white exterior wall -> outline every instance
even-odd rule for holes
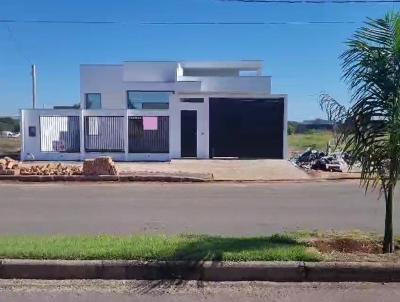
[[[239,74],[239,70],[255,70],[259,75],[261,68],[260,62],[249,62],[217,62],[207,63],[185,62],[181,63],[173,62],[130,62],[119,65],[81,65],[80,91],[81,99],[81,110],[21,110],[21,117],[23,126],[21,131],[22,141],[21,158],[26,161],[31,153],[35,160],[82,160],[86,158],[92,158],[102,155],[108,155],[118,161],[162,161],[181,157],[181,110],[197,110],[197,157],[204,159],[209,158],[209,101],[210,97],[231,98],[284,98],[284,157],[287,158],[288,151],[287,144],[287,95],[271,95],[271,77],[256,76],[246,77],[233,77],[232,74]],[[134,154],[128,152],[128,116],[169,116],[169,131],[170,139],[169,154]],[[39,119],[41,115],[80,115],[80,153],[40,152],[40,130]],[[116,153],[86,153],[84,145],[84,117],[93,115],[102,116],[124,116],[125,120],[123,131],[125,140],[124,152]],[[168,110],[127,110],[127,90],[158,91],[175,91],[171,96]],[[85,109],[85,93],[101,93],[102,110],[91,110]],[[181,102],[180,98],[192,98],[204,98],[204,103],[191,103]],[[193,73],[193,69],[201,68],[197,76],[183,76],[184,68],[188,68]],[[29,126],[35,126],[37,133],[36,137],[29,137],[28,132]],[[214,75],[206,76],[214,70]]]
[[[167,83],[176,82],[177,66],[177,62],[127,62],[123,64],[123,75],[122,80],[125,82],[165,82]]]
[[[127,108],[124,101],[126,97],[123,89],[122,74],[122,65],[81,65],[80,72],[80,80],[81,108],[85,109],[85,93],[101,93],[102,109],[118,109]]]
[[[185,94],[184,95],[178,94],[174,97],[174,102],[170,106],[170,112],[171,116],[170,121],[170,154],[171,158],[181,158],[181,110],[193,110],[197,111],[197,158],[204,159],[210,158],[209,157],[209,100],[208,96]],[[182,98],[191,98],[189,97],[204,98],[204,103],[186,103],[179,100]]]

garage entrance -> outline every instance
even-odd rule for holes
[[[253,158],[280,159],[284,157],[283,143],[284,135],[283,131],[284,123],[284,99],[264,99],[210,98],[210,158],[221,157]]]

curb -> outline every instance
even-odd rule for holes
[[[212,181],[212,177],[196,177],[186,176],[164,175],[139,175],[121,175],[117,176],[111,175],[89,176],[77,175],[0,175],[0,181],[34,182],[56,182],[60,181],[67,182],[208,182]]]
[[[225,179],[214,179],[210,181],[215,182],[217,183],[219,182],[224,183],[222,182],[231,183],[286,183],[316,183],[320,182],[339,181],[360,180],[360,178],[344,177],[340,177],[335,178],[331,177],[327,177],[325,178],[310,178],[278,179],[271,179],[267,180],[259,179],[248,180],[242,179],[243,180]]]
[[[68,279],[147,280],[169,280],[174,279],[212,281],[260,281],[283,282],[400,282],[400,264],[374,263],[315,263],[293,262],[249,262],[243,263],[221,262],[151,262],[129,261],[111,261],[91,260],[87,261],[31,260],[0,260],[0,279],[53,279],[57,280]]]
[[[258,179],[250,180],[242,179],[244,180],[224,179],[215,179],[211,176],[202,177],[188,176],[164,175],[144,175],[139,174],[135,175],[124,175],[114,176],[110,175],[92,176],[75,175],[71,176],[61,175],[0,175],[0,181],[31,182],[108,182],[190,182],[197,183],[201,182],[203,183],[207,182],[224,183],[295,183],[313,183],[331,181],[339,181],[358,180],[361,178],[343,177],[336,177],[300,179],[272,179],[268,180]]]

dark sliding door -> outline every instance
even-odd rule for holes
[[[181,113],[181,157],[197,157],[197,111],[193,110],[182,110]]]

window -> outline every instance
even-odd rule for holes
[[[169,109],[169,101],[170,95],[174,92],[168,91],[127,91],[127,99],[128,97],[127,105],[128,109]]]
[[[28,130],[29,136],[30,137],[36,137],[36,127],[34,126],[29,126]]]
[[[99,93],[88,93],[86,94],[85,95],[85,108],[88,109],[101,109],[101,94]]]

